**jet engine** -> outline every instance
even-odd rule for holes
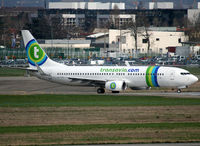
[[[126,83],[123,81],[108,81],[107,83],[106,81],[105,87],[107,90],[114,91],[121,91],[126,89],[127,87]]]

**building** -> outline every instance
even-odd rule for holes
[[[149,2],[149,9],[174,9],[174,3],[172,2]]]
[[[197,8],[200,9],[200,2],[197,3]]]
[[[125,9],[125,3],[112,3],[108,2],[106,3],[98,2],[49,2],[48,7],[50,9],[80,9],[97,10],[106,10],[117,9],[121,9],[119,10]]]
[[[188,20],[193,24],[195,24],[199,18],[200,14],[199,16],[200,12],[200,9],[188,9],[188,11],[187,9],[188,13],[187,17],[188,15]]]
[[[40,46],[43,48],[64,48],[62,49],[71,48],[90,48],[91,42],[90,40],[68,40],[64,39],[62,40],[56,39],[56,40],[54,39],[52,40],[39,40]]]
[[[139,28],[138,35],[137,34],[138,39],[137,46],[138,46],[137,51],[137,53],[142,54],[150,53],[151,54],[165,54],[168,52],[167,47],[172,46],[182,46],[181,42],[184,42],[188,40],[188,38],[189,37],[185,36],[184,32],[177,32],[174,27],[174,32],[172,28],[171,31],[167,26],[166,30],[165,32],[163,27],[159,30],[158,28],[152,28],[148,29],[148,33],[150,41],[149,45],[149,51],[148,50],[148,45],[147,36],[144,28]],[[109,32],[109,45],[111,46],[116,45],[118,50],[116,51],[119,51],[123,53],[127,53],[131,55],[131,56],[135,54],[136,52],[135,45],[135,41],[133,35],[131,35],[131,31],[129,30],[120,30],[122,31],[118,30],[111,29]],[[120,40],[121,37],[121,42]]]
[[[64,26],[75,26],[84,27],[85,21],[85,15],[83,14],[62,14],[62,17]]]
[[[39,18],[48,17],[56,15],[60,15],[63,17],[65,25],[70,25],[74,26],[75,24],[79,27],[83,27],[86,31],[90,28],[94,27],[95,28],[104,27],[108,27],[104,24],[107,23],[109,19],[110,20],[114,21],[115,19],[115,26],[110,25],[110,28],[119,28],[119,21],[124,24],[131,20],[136,21],[142,17],[146,17],[150,25],[157,26],[172,26],[177,25],[181,27],[184,24],[185,16],[187,16],[187,10],[164,9],[141,10],[130,9],[120,10],[98,10],[78,9],[39,9],[38,12],[38,16]],[[176,22],[176,24],[173,23]]]
[[[117,15],[99,14],[96,19],[95,21],[96,23],[96,27],[99,28],[105,28],[109,27],[110,23],[112,22],[114,25],[115,26],[119,27],[120,26],[118,25],[123,26],[130,23],[131,21],[135,21],[135,17],[137,17],[133,14],[123,14]],[[64,26],[71,26],[84,27],[84,26],[86,19],[86,18],[85,14],[62,14],[62,17]]]

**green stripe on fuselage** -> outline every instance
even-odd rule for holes
[[[150,65],[147,69],[146,74],[146,83],[150,88],[151,86],[149,79],[149,74],[148,76],[149,72],[149,71],[151,67]]]

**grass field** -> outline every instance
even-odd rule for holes
[[[4,127],[0,127],[0,134],[9,133],[27,133],[38,132],[42,133],[49,132],[79,132],[94,131],[104,129],[109,130],[107,131],[114,130],[128,130],[126,129],[132,130],[141,128],[142,129],[146,128],[155,129],[164,129],[191,128],[198,128],[200,127],[200,123],[145,123],[141,124],[99,124],[81,125],[62,125],[44,126],[14,126]]]
[[[24,76],[26,71],[25,70],[15,69],[14,69],[2,67],[0,69],[0,77],[6,76],[4,77],[9,76]]]
[[[101,95],[0,95],[0,145],[41,145],[64,144],[98,144],[121,143],[144,143],[167,142],[200,142],[200,99],[167,97],[143,96],[123,96]]]
[[[200,105],[200,99],[196,99],[186,98],[183,99],[179,98],[168,98],[156,96],[125,96],[103,95],[53,95],[0,95],[0,106],[3,107],[32,107],[30,106],[36,107],[40,107],[55,106],[59,107],[60,106],[160,106],[179,105]]]

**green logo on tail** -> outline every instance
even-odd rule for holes
[[[47,59],[48,58],[46,54],[40,47],[37,42],[33,39],[34,40],[32,40],[27,44],[26,49],[28,60],[31,65],[35,66],[35,64],[36,62],[39,66],[43,64]]]

